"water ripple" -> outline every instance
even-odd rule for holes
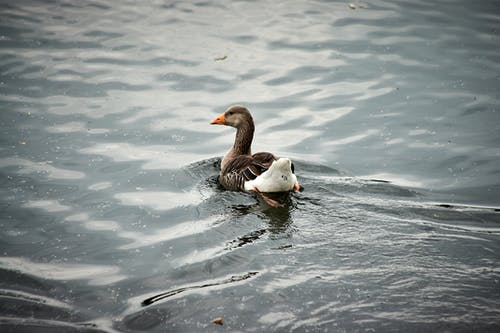
[[[115,266],[104,266],[84,264],[50,263],[37,263],[21,257],[4,257],[0,257],[0,265],[2,269],[18,271],[30,275],[39,277],[43,279],[56,280],[87,280],[90,285],[96,286],[112,284],[127,278],[127,276],[120,273],[120,268]]]
[[[59,168],[52,165],[52,162],[48,161],[40,162],[34,162],[29,160],[18,158],[2,158],[0,161],[0,168],[12,167],[13,166],[18,168],[17,174],[35,174],[44,176],[50,179],[80,179],[85,177],[85,174],[81,172]]]
[[[99,332],[134,331],[206,332],[220,329],[211,320],[224,316],[224,330],[239,332],[334,331],[499,331],[500,219],[498,76],[499,70],[498,4],[493,0],[441,2],[400,0],[360,2],[191,2],[75,1],[60,0],[48,2],[10,2],[1,5],[0,42],[0,168],[1,320],[2,330]],[[256,123],[253,151],[268,151],[294,159],[297,176],[306,191],[273,196],[286,206],[282,209],[270,208],[255,194],[223,191],[217,181],[221,157],[233,144],[234,129],[210,126],[208,121],[234,103],[247,105]]]

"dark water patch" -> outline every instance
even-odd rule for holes
[[[266,74],[266,71],[258,69],[254,69],[244,73],[240,73],[238,77],[239,79],[244,80],[250,80],[255,79],[262,76]],[[223,109],[223,107],[220,108]]]
[[[199,90],[218,91],[224,91],[232,89],[232,85],[229,81],[220,79],[212,76],[193,76],[177,73],[173,73],[172,72],[158,76],[158,80],[162,82],[171,82],[171,88],[176,90],[183,91]]]
[[[157,58],[143,59],[128,59],[106,58],[92,58],[85,60],[86,63],[107,64],[111,65],[124,66],[158,66],[173,65],[175,64],[184,66],[189,67],[197,65],[197,63],[190,61],[179,59],[167,57],[155,57]],[[164,74],[168,76],[170,74]]]
[[[86,3],[85,6],[93,7],[100,10],[110,10],[114,7],[112,7],[102,2],[91,2],[93,1]]]
[[[95,37],[102,37],[104,41],[105,40],[121,37],[124,35],[117,33],[116,33],[100,30],[91,30],[93,31],[89,31],[83,34],[84,36]]]
[[[33,98],[40,98],[54,96],[91,97],[100,97],[109,96],[110,92],[115,90],[134,91],[141,91],[148,90],[152,87],[144,85],[129,84],[117,81],[113,81],[95,84],[75,81],[59,81],[36,78],[28,79],[15,74],[4,78],[5,87],[4,91],[8,94]],[[20,90],[14,87],[17,86],[24,87]]]
[[[68,306],[66,304],[45,298],[41,298],[36,295],[21,293],[17,291],[4,290],[0,290],[0,311],[5,315],[9,317],[33,317],[37,319],[46,319],[44,320],[56,319],[62,322],[72,322],[84,320],[83,318],[77,314]]]
[[[45,38],[29,38],[31,37],[15,38],[15,36],[13,38],[1,41],[2,46],[9,49],[32,49],[45,48],[68,49],[97,49],[101,46],[99,43],[86,41],[63,41],[55,39]],[[9,28],[0,27],[2,30],[2,32],[9,32],[9,30],[13,32],[17,35],[20,34],[20,31]]]
[[[23,274],[15,270],[1,269],[2,273],[2,281],[0,282],[3,290],[11,290],[11,292],[18,291],[22,293],[31,293],[38,294],[47,292],[52,289],[57,289],[53,286],[47,285],[44,281],[38,278]]]
[[[2,331],[7,333],[22,332],[20,333],[38,332],[71,333],[93,333],[110,332],[110,330],[105,330],[98,328],[96,324],[88,323],[74,324],[62,321],[19,318],[11,318],[5,317],[0,319],[0,326],[2,327]]]
[[[137,47],[136,45],[128,44],[123,44],[112,48],[112,51],[121,51],[132,50],[136,48]]]
[[[0,306],[3,317],[0,320],[0,326],[3,332],[44,332],[48,331],[61,332],[102,332],[98,325],[87,322],[92,316],[86,311],[73,306],[65,300],[61,300],[67,292],[67,288],[62,284],[55,283],[39,277],[12,270],[1,269],[2,280],[0,282]],[[52,297],[57,294],[57,298]]]
[[[266,84],[271,85],[280,85],[292,82],[292,80],[307,80],[325,76],[326,74],[335,70],[331,67],[311,66],[307,66],[298,68],[292,70],[282,77],[273,79],[265,82]]]
[[[171,313],[162,309],[158,308],[154,308],[141,311],[128,316],[123,319],[123,324],[125,328],[142,331],[150,330],[162,323],[168,322],[171,316]],[[179,312],[180,310],[175,311]]]
[[[239,35],[231,38],[236,42],[238,42],[244,44],[255,42],[257,39],[258,41],[258,37],[251,35]]]
[[[4,3],[0,5],[3,7],[3,11],[2,16],[6,21],[8,20],[17,21],[15,22],[24,21],[27,23],[36,23],[34,24],[42,23],[43,21],[36,17],[34,17],[27,12],[20,14],[17,6],[13,6]],[[2,29],[2,34],[4,30]],[[17,9],[17,13],[15,13],[16,11]]]

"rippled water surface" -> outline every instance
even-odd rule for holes
[[[498,1],[273,1],[20,1],[1,1],[0,20],[0,331],[5,332],[424,332],[500,331],[500,6]],[[293,159],[304,192],[276,196],[286,207],[272,209],[254,195],[224,191],[216,184],[220,158],[232,144],[234,129],[208,125],[211,119],[233,103],[249,106],[257,125],[254,151],[267,150]],[[223,316],[223,327],[210,322]]]

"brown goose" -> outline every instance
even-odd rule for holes
[[[254,124],[253,119],[248,109],[242,106],[232,106],[219,116],[212,120],[210,124],[217,124],[235,127],[237,130],[234,145],[224,157],[221,163],[221,169],[219,177],[219,182],[225,189],[232,190],[252,191],[258,193],[264,200],[268,204],[275,207],[281,207],[282,205],[264,195],[262,192],[281,192],[302,190],[302,188],[298,183],[293,169],[293,165],[289,159],[285,158],[279,158],[272,153],[262,152],[251,154],[251,147],[254,131]]]

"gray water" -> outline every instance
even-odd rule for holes
[[[216,332],[499,332],[500,326],[500,6],[498,1],[369,1],[363,2],[307,1],[20,1],[1,1],[0,38],[0,246],[0,331],[5,332]],[[245,104],[253,113],[256,124],[254,151],[269,151],[293,159],[304,192],[274,196],[286,206],[272,209],[252,194],[223,191],[216,183],[220,158],[232,144],[234,129],[208,125],[210,120],[233,104]],[[223,316],[223,327],[210,322]]]

